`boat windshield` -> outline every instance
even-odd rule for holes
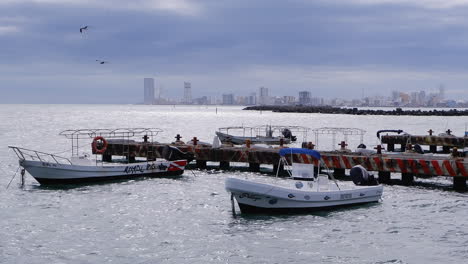
[[[292,166],[292,177],[309,178],[315,177],[314,176],[314,166],[313,164],[309,164],[293,163]]]

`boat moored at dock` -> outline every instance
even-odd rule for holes
[[[94,182],[98,181],[122,179],[129,179],[146,176],[151,177],[177,176],[183,174],[187,161],[182,159],[178,160],[170,160],[174,152],[181,152],[177,148],[167,146],[164,154],[168,159],[154,159],[138,160],[133,158],[128,155],[119,160],[107,160],[105,155],[108,141],[120,142],[124,147],[132,141],[131,137],[142,136],[147,141],[156,135],[162,130],[150,128],[128,128],[124,129],[89,129],[67,130],[59,134],[71,139],[72,145],[72,156],[68,158],[49,153],[13,146],[9,146],[15,153],[18,157],[20,166],[41,184],[61,184]],[[94,153],[96,153],[96,158],[92,159],[87,155],[78,155],[79,150],[78,139],[92,139],[92,148]],[[97,155],[102,155],[102,160],[99,160]]]
[[[216,134],[221,142],[236,145],[243,145],[248,141],[252,144],[281,145],[284,144],[289,144],[297,141],[297,136],[292,134],[301,133],[306,138],[308,128],[299,126],[281,126],[263,125],[265,126],[247,127],[243,126],[237,127],[224,127],[219,129]]]

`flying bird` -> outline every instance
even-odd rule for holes
[[[88,30],[88,26],[85,26],[80,28],[80,33],[83,33],[83,31]]]
[[[98,64],[105,64],[110,62],[107,61],[97,60],[96,61],[100,63]]]

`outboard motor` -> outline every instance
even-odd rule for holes
[[[422,148],[419,144],[415,144],[413,147],[413,148],[415,152],[420,154],[424,154],[424,152]]]
[[[378,182],[373,175],[369,174],[367,170],[363,167],[360,165],[356,165],[350,170],[350,174],[352,181],[353,179],[354,184],[358,185],[367,186],[378,185]]]
[[[170,161],[177,160],[187,160],[187,162],[191,162],[194,158],[194,154],[193,153],[183,152],[179,149],[176,147],[165,145],[162,151],[162,158],[163,158]]]
[[[292,133],[289,129],[285,128],[282,132],[282,133],[285,138],[289,138],[291,141],[295,142],[297,139],[297,137],[292,135]]]

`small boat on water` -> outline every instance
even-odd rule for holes
[[[183,174],[187,161],[186,159],[173,160],[169,157],[181,157],[184,153],[173,147],[167,147],[162,155],[168,159],[136,160],[131,160],[130,155],[119,160],[104,161],[108,143],[113,141],[126,142],[127,146],[133,142],[132,137],[141,136],[146,140],[151,139],[163,130],[151,128],[127,128],[123,129],[89,129],[67,130],[59,134],[71,139],[72,145],[72,156],[68,158],[49,153],[13,146],[9,146],[19,158],[19,164],[33,177],[41,184],[71,184],[120,179],[130,179],[145,176],[153,177],[170,176],[175,176]],[[92,159],[87,155],[79,155],[78,139],[92,139],[92,148],[94,153],[96,153],[96,158]],[[98,160],[98,155],[102,155],[102,159]]]
[[[246,144],[246,141],[250,141],[251,144],[263,144],[272,145],[289,144],[297,140],[297,136],[293,135],[293,133],[307,133],[308,129],[309,128],[297,126],[275,126],[267,125],[265,126],[247,127],[243,126],[237,127],[226,127],[220,128],[216,133],[219,139],[223,143],[228,143],[238,145]]]
[[[228,178],[225,183],[226,190],[231,193],[231,199],[233,203],[235,198],[242,213],[298,213],[373,202],[378,202],[382,195],[383,191],[383,186],[378,184],[374,177],[367,172],[362,166],[356,166],[351,171],[351,176],[354,182],[338,182],[330,175],[318,174],[319,166],[315,167],[314,164],[310,164],[292,163],[293,155],[297,154],[302,155],[308,155],[314,158],[317,164],[319,164],[320,158],[320,153],[313,150],[297,148],[285,148],[278,151],[281,157],[280,161],[284,164],[288,165],[288,158],[291,162],[291,169],[290,179],[286,181],[278,179],[276,183],[267,183],[236,178]]]

